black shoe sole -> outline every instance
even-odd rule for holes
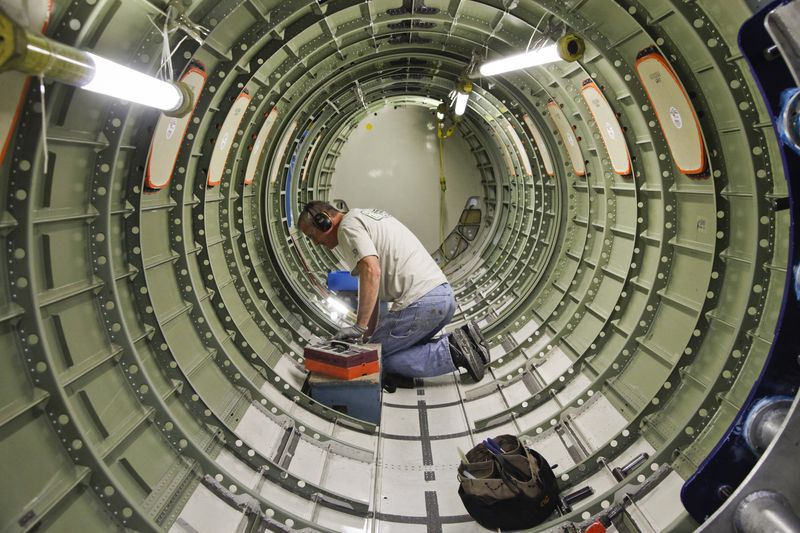
[[[383,390],[389,393],[394,393],[398,388],[403,389],[415,389],[414,378],[393,374],[385,374],[383,378]]]
[[[490,364],[490,355],[487,343],[476,322],[470,320],[463,328],[476,347],[483,361],[484,365]]]
[[[456,367],[460,366],[466,369],[471,378],[477,383],[483,379],[484,375],[484,365],[478,349],[477,351],[472,345],[472,342],[467,334],[460,329],[456,329],[451,335],[455,341],[456,347],[460,353],[459,359],[463,359],[462,364],[455,364]]]

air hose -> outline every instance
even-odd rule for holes
[[[446,219],[446,178],[444,170],[444,139],[452,135],[454,130],[452,126],[444,130],[443,125],[440,123],[437,129],[437,135],[439,142],[439,165],[440,199],[440,242],[444,242]]]

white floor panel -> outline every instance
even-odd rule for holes
[[[419,400],[424,398],[418,394],[416,389],[402,389],[398,388],[395,392],[389,393],[383,392],[382,399],[384,407],[385,409],[386,404],[390,404],[408,406],[416,406]]]
[[[530,400],[531,393],[523,381],[513,382],[501,392],[495,389],[487,395],[461,404],[460,400],[471,390],[474,396],[492,389],[489,379],[475,385],[455,374],[424,380],[424,387],[398,390],[391,394],[384,393],[380,435],[367,435],[322,419],[287,401],[287,412],[299,419],[298,424],[308,424],[306,435],[313,438],[313,429],[325,427],[340,441],[379,456],[378,464],[334,453],[322,443],[300,439],[294,452],[288,471],[309,483],[318,484],[327,490],[370,504],[370,510],[377,513],[377,519],[364,519],[320,506],[268,482],[260,489],[263,497],[286,511],[336,531],[375,533],[416,533],[437,530],[455,533],[488,531],[471,520],[448,524],[438,523],[438,517],[466,517],[467,513],[458,495],[457,469],[460,462],[459,448],[465,453],[483,439],[504,434],[526,434],[531,446],[553,464],[559,477],[576,464],[551,422],[560,414],[562,404],[584,395],[591,382],[584,375],[576,375],[557,399],[550,399],[529,413],[490,429],[478,432],[474,428],[475,421],[490,418],[512,406]],[[583,407],[569,410],[572,428],[587,445],[593,448],[603,445],[625,428],[626,421],[602,394],[597,393]],[[237,433],[268,457],[285,431],[263,413],[253,407],[244,414]],[[538,371],[548,381],[556,380],[573,363],[558,347],[552,349]],[[257,485],[259,475],[228,454],[222,453],[220,463],[243,484]],[[601,470],[575,488],[589,485],[598,496],[616,484],[609,471]],[[640,438],[610,463],[610,467],[622,465],[643,451],[653,452],[648,443]],[[516,358],[507,365],[515,371],[524,361]],[[590,498],[574,506],[578,510],[594,501]],[[430,492],[435,493],[435,506],[431,507]]]
[[[471,426],[474,426],[475,421],[490,417],[507,408],[506,404],[499,392],[495,392],[486,396],[465,403],[465,410]]]
[[[553,469],[556,475],[560,475],[570,468],[575,464],[568,451],[559,437],[554,430],[550,430],[536,437],[529,437],[530,441],[530,447],[534,449],[547,459],[551,465],[559,465]]]
[[[457,468],[461,460],[458,451],[459,448],[466,453],[476,444],[481,441],[477,440],[473,441],[469,435],[449,439],[435,440],[431,441],[431,450],[438,480],[440,473],[445,477],[451,478],[455,479]]]
[[[389,468],[399,470],[415,469],[418,471],[423,471],[422,454],[422,449],[419,440],[405,440],[389,438],[382,439],[382,448],[380,461],[384,468]]]
[[[176,521],[170,529],[171,533],[197,532],[234,533],[238,531],[240,522],[246,519],[241,511],[234,509],[221,500],[204,486],[200,484],[190,498]]]
[[[574,375],[567,373],[564,377],[565,380],[570,379],[562,391],[558,392],[556,395],[559,401],[563,404],[567,404],[577,397],[581,396],[591,384],[591,380],[582,374]]]
[[[438,511],[440,516],[462,516],[468,514],[458,494],[459,483],[455,475],[455,467],[449,476],[443,475],[437,475],[436,487],[426,488],[426,490],[436,490],[437,494]]]
[[[499,345],[491,346],[489,352],[491,361],[495,361],[505,356],[507,351],[505,347],[501,344],[497,344]]]
[[[299,364],[293,359],[283,354],[274,367],[274,371],[286,382],[298,390],[300,390],[302,387],[307,375],[305,371],[298,367]]]
[[[461,405],[457,404],[446,407],[428,409],[427,414],[429,433],[432,436],[450,435],[463,433],[467,431],[469,427],[465,418],[463,409]]]
[[[288,470],[299,478],[313,484],[319,484],[326,459],[327,452],[319,447],[300,439],[294,451]]]
[[[680,500],[680,491],[685,480],[673,471],[662,481],[656,487],[656,488],[638,502],[639,509],[643,512],[651,526],[657,531],[663,531],[682,513],[686,512]]]
[[[290,492],[275,484],[268,481],[266,481],[261,489],[260,494],[264,499],[285,511],[296,515],[299,517],[307,520],[311,518],[315,503],[303,497]]]
[[[247,446],[251,447],[260,454],[265,457],[271,457],[276,447],[277,443],[283,435],[284,429],[266,416],[257,407],[251,406],[245,412],[235,430],[235,432]]]
[[[455,374],[451,374],[435,378],[425,378],[424,395],[415,397],[425,400],[429,405],[443,404],[461,401],[460,400],[458,389],[455,385],[457,379]]]
[[[531,394],[530,390],[523,380],[519,380],[503,388],[503,392],[510,406],[514,406],[522,403],[530,398]]]
[[[419,414],[418,409],[406,408],[395,408],[384,405],[381,412],[381,431],[386,434],[393,435],[416,436],[420,435]]]
[[[573,422],[583,437],[594,450],[610,440],[627,426],[627,421],[614,407],[605,396],[598,393],[594,395],[591,403],[586,406],[583,410],[572,417]]]
[[[427,516],[424,492],[427,488],[421,468],[421,454],[419,462],[415,464],[400,464],[396,462],[382,465],[380,473],[382,477],[380,484],[380,501],[378,509],[380,513],[404,516],[421,517]],[[415,443],[418,449],[420,443]]]
[[[560,407],[555,400],[548,400],[548,401],[530,411],[524,415],[518,417],[518,423],[524,432],[534,431],[540,427],[547,429],[551,427],[550,420],[559,413]]]
[[[294,404],[290,399],[284,396],[276,388],[277,384],[273,382],[265,382],[259,390],[264,396],[264,397],[284,411],[291,409]]]
[[[373,453],[378,439],[375,435],[362,433],[340,425],[335,424],[299,407],[293,403],[289,402],[288,411],[299,424],[307,424],[307,426],[298,425],[298,429],[310,436],[318,435],[336,439],[345,444]],[[256,407],[251,407],[246,412],[236,429],[237,434],[260,452],[273,450],[276,440],[282,436],[284,429]]]
[[[376,529],[376,533],[418,533],[427,531],[427,527],[425,525],[417,524],[410,524],[386,521],[387,520],[380,520]]]
[[[344,533],[357,533],[370,531],[371,519],[362,518],[344,513],[325,507],[320,507],[314,521],[314,523],[326,528]]]
[[[460,400],[457,388],[453,386],[456,382],[458,378],[456,373],[429,378],[424,378],[424,389],[402,389],[398,388],[394,393],[383,393],[383,403],[411,406],[416,406],[420,400],[424,400],[428,403],[432,404],[437,403],[448,403]],[[422,395],[417,392],[420,390],[424,391]]]
[[[235,480],[223,480],[223,485],[227,486],[234,482],[249,488],[253,488],[260,477],[260,474],[238,459],[231,453],[223,449],[217,457],[215,462],[219,465],[233,476]]]
[[[323,487],[333,492],[346,495],[351,498],[367,502],[372,499],[372,486],[374,475],[374,464],[354,460],[331,453],[328,457],[328,463],[324,476]]]
[[[315,430],[330,435],[333,430],[333,423],[303,408],[293,404],[291,409],[286,411],[299,423],[306,425]]]
[[[359,432],[339,424],[334,426],[331,436],[341,441],[362,449],[374,452],[378,440],[376,435]]]
[[[523,367],[525,361],[519,356],[515,357],[505,357],[505,352],[503,356],[496,359],[492,356],[492,360],[496,366],[491,368],[492,374],[498,378],[496,379],[505,379],[505,376],[511,373],[518,373],[518,370]]]
[[[533,320],[529,320],[518,330],[511,335],[517,343],[522,343],[526,341],[528,337],[532,335],[538,328],[539,324]]]
[[[547,354],[545,360],[539,365],[537,365],[537,370],[547,383],[551,383],[567,370],[568,367],[573,363],[569,358],[558,346],[554,346]]]

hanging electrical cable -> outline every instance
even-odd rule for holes
[[[440,202],[440,242],[444,242],[447,215],[446,208],[446,193],[447,187],[444,166],[444,139],[453,135],[454,131],[454,125],[446,126],[445,121],[448,117],[447,108],[446,104],[442,103],[437,108],[437,132],[439,151],[439,160]]]
[[[153,16],[147,16],[154,28],[162,35],[162,40],[161,59],[157,73],[157,78],[170,82],[174,81],[174,75],[171,57],[180,46],[189,36],[184,36],[175,46],[174,48],[170,47],[170,37],[180,26],[175,22],[176,13],[173,9],[171,4],[164,15],[164,21],[163,26],[159,26]]]
[[[444,239],[446,216],[446,179],[444,171],[444,135],[442,135],[442,131],[440,127],[438,131],[439,151],[439,166],[440,172],[439,176],[440,188],[440,240],[441,243]]]
[[[41,110],[42,131],[41,138],[42,136],[43,158],[45,172],[49,172],[49,151],[47,139],[47,117],[46,110],[45,91],[44,78],[40,75],[38,77],[39,83]]]

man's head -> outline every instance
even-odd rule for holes
[[[343,215],[329,203],[315,200],[310,202],[304,206],[298,218],[298,226],[302,233],[311,238],[314,243],[332,249],[338,245],[338,237],[337,232],[339,223]]]

